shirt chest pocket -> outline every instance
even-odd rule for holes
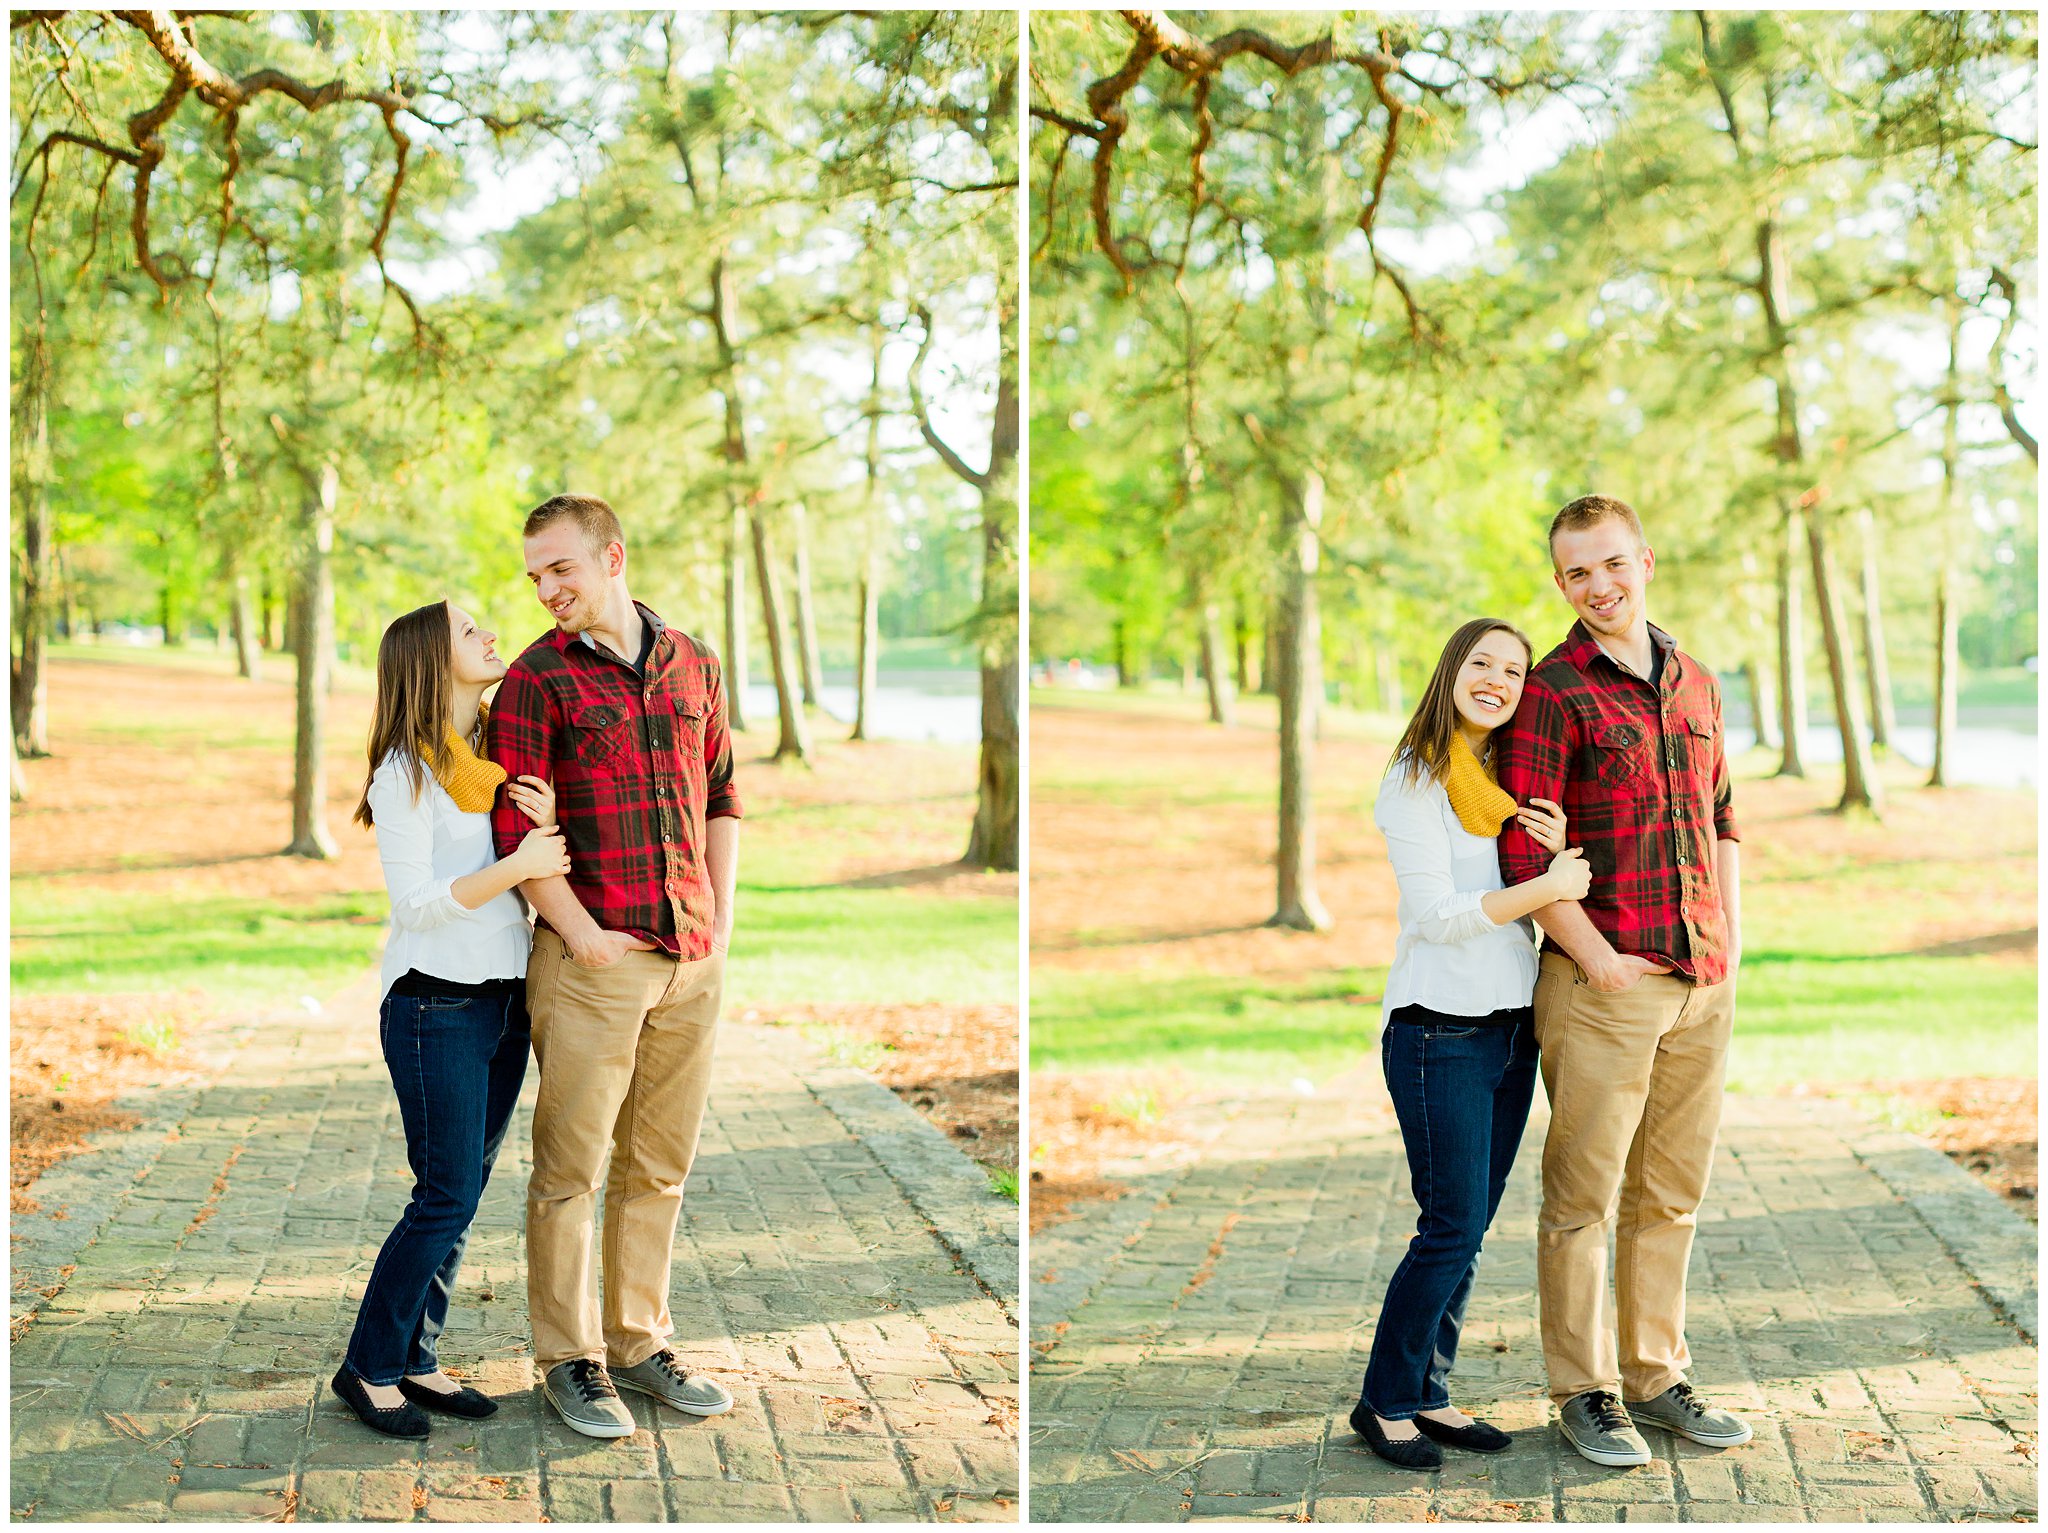
[[[1624,790],[1639,786],[1649,774],[1647,730],[1635,721],[1622,720],[1599,725],[1594,734],[1594,767],[1596,779],[1603,788]]]
[[[627,711],[618,704],[589,704],[575,712],[571,727],[571,744],[575,760],[582,768],[599,769],[616,764],[624,754],[632,725]]]

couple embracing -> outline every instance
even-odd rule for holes
[[[1389,1283],[1352,1425],[1376,1455],[1406,1468],[1437,1468],[1444,1446],[1489,1453],[1509,1447],[1508,1435],[1452,1406],[1447,1388],[1480,1251],[1520,1143],[1539,1066],[1551,1106],[1538,1226],[1539,1323],[1549,1386],[1564,1437],[1590,1462],[1619,1467],[1649,1462],[1645,1425],[1719,1448],[1748,1442],[1751,1428],[1692,1390],[1684,1328],[1687,1264],[1717,1136],[1739,958],[1738,851],[1715,678],[1646,618],[1655,561],[1635,511],[1613,497],[1586,496],[1559,510],[1549,531],[1555,583],[1578,617],[1564,641],[1538,662],[1526,637],[1505,622],[1479,618],[1454,633],[1390,765],[1374,811],[1399,882],[1399,944],[1386,986],[1382,1057],[1421,1210],[1417,1233]],[[1615,1234],[1614,1304],[1608,1303],[1608,1228]]]
[[[555,626],[507,666],[495,653],[495,635],[453,603],[439,600],[392,621],[380,644],[368,780],[355,819],[374,828],[393,913],[382,966],[381,1045],[398,1100],[415,1187],[377,1257],[333,1391],[373,1430],[399,1438],[427,1437],[431,1413],[473,1419],[495,1414],[497,1402],[443,1373],[437,1354],[467,1236],[521,1091],[530,1047],[540,1069],[526,1215],[529,1309],[545,1397],[571,1428],[593,1438],[634,1432],[621,1386],[700,1417],[730,1410],[733,1398],[715,1379],[689,1374],[672,1348],[668,1295],[672,1241],[706,1103],[736,882],[738,805],[719,659],[629,596],[625,536],[614,510],[597,497],[561,495],[534,508],[523,527],[526,571]],[[593,1248],[598,1187],[605,1189],[601,1258]]]

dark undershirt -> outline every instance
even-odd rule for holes
[[[1503,1027],[1521,1024],[1533,1025],[1533,1005],[1504,1008],[1479,1016],[1463,1016],[1440,1012],[1417,1003],[1410,1003],[1394,1010],[1386,1019],[1388,1025],[1443,1025],[1469,1027]]]

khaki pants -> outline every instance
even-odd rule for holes
[[[629,1368],[662,1348],[673,1330],[667,1302],[673,1238],[708,1094],[724,967],[723,955],[682,963],[659,951],[629,951],[609,969],[593,970],[570,961],[557,934],[537,929],[526,982],[540,1086],[533,1124],[533,1168],[527,1199],[529,1302],[537,1361],[543,1371],[577,1357]],[[593,1256],[594,1212],[600,1177],[604,1184],[603,1301],[600,1313]]]
[[[1725,1063],[1733,1022],[1733,986],[1700,987],[1674,975],[1648,975],[1626,992],[1601,993],[1584,983],[1576,963],[1562,954],[1544,953],[1534,999],[1535,1025],[1552,1119],[1544,1149],[1538,1259],[1541,1332],[1552,1400],[1560,1404],[1587,1390],[1614,1390],[1630,1401],[1651,1399],[1682,1378],[1691,1363],[1684,1336],[1687,1269],[1699,1205],[1706,1190],[1721,1112]],[[1612,1224],[1616,1242],[1614,1314],[1607,1303],[1607,1236]]]

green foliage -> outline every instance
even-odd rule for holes
[[[1033,628],[1039,655],[1111,659],[1120,632],[1170,674],[1196,646],[1195,603],[1221,592],[1253,631],[1265,627],[1279,482],[1310,464],[1327,482],[1321,586],[1325,675],[1338,698],[1372,705],[1387,653],[1411,700],[1449,629],[1481,611],[1515,620],[1546,646],[1569,620],[1550,587],[1542,530],[1558,504],[1592,489],[1619,494],[1643,511],[1660,560],[1654,610],[1699,655],[1725,670],[1771,652],[1780,505],[1802,495],[1815,502],[1845,575],[1861,562],[1853,511],[1873,513],[1893,672],[1902,681],[1932,667],[1934,570],[1951,554],[1961,568],[1966,664],[2014,665],[2036,645],[2034,468],[1991,408],[1994,380],[2008,371],[2025,399],[2034,298],[2035,17],[2022,12],[1713,14],[1705,24],[1743,143],[1733,144],[1696,14],[1476,17],[1269,12],[1177,14],[1200,37],[1251,27],[1288,46],[1316,37],[1427,57],[1429,122],[1404,114],[1382,192],[1373,184],[1391,120],[1362,69],[1310,65],[1289,76],[1243,52],[1209,78],[1202,198],[1191,190],[1201,112],[1185,77],[1155,62],[1129,94],[1103,211],[1128,279],[1103,248],[1093,199],[1095,143],[1056,120],[1093,121],[1088,88],[1113,76],[1130,51],[1131,27],[1114,12],[1039,13],[1034,32]],[[1787,263],[1790,354],[1805,453],[1788,464],[1773,421],[1772,339],[1755,291],[1758,218],[1770,215]],[[1965,315],[1960,513],[1944,519],[1937,501],[1947,304]],[[2022,312],[2011,336],[1995,336],[2008,309],[1995,273],[2013,280]],[[1191,442],[1203,472],[1190,483],[1179,470]],[[1518,153],[1522,133],[1556,151]],[[1474,176],[1503,188],[1475,199]]]

